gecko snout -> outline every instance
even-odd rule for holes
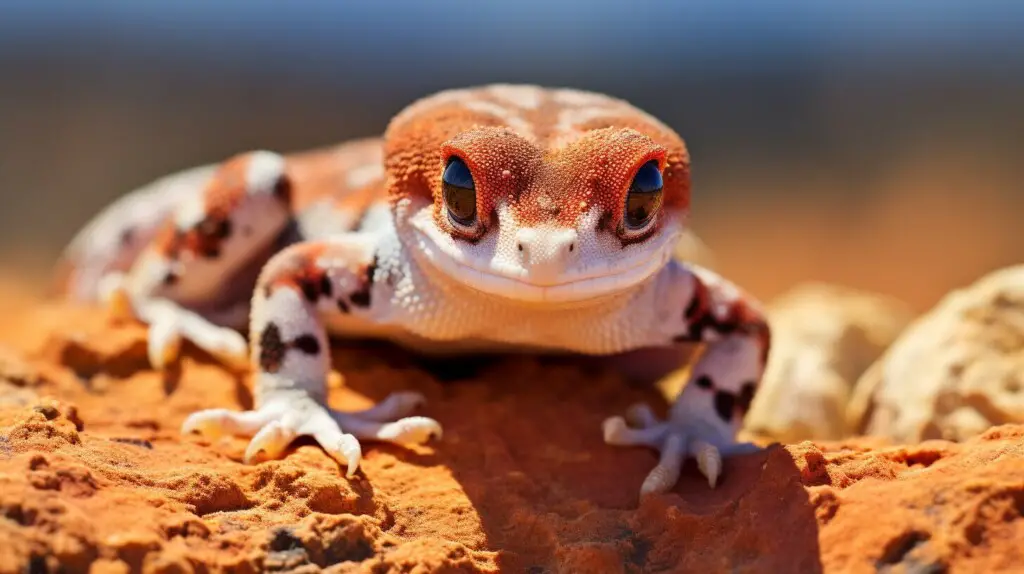
[[[575,260],[579,251],[577,231],[570,229],[551,229],[523,228],[516,235],[516,247],[521,265],[527,272],[529,278],[541,282],[556,282],[560,276]]]

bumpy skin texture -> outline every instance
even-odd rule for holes
[[[661,492],[674,486],[684,457],[693,456],[713,487],[721,473],[721,456],[751,448],[733,439],[761,379],[770,334],[757,302],[715,273],[671,259],[673,247],[684,232],[690,199],[689,157],[683,141],[666,125],[623,101],[593,93],[526,86],[494,85],[441,92],[410,105],[391,121],[382,140],[364,140],[290,156],[255,151],[162,180],[103,212],[70,246],[61,270],[65,293],[85,299],[99,299],[150,324],[150,356],[157,368],[171,361],[185,338],[229,362],[250,364],[256,374],[256,409],[240,413],[218,409],[194,413],[182,430],[252,435],[247,461],[261,452],[276,458],[296,436],[311,435],[352,473],[359,464],[362,439],[417,443],[442,434],[438,421],[408,414],[422,401],[415,393],[400,393],[361,413],[339,413],[325,406],[328,335],[383,338],[435,355],[509,350],[597,355],[634,376],[658,377],[679,366],[694,343],[706,346],[665,422],[641,404],[603,423],[608,444],[650,446],[662,454],[640,492]],[[661,203],[641,226],[624,215],[635,179],[643,165],[661,172]],[[451,215],[442,175],[452,161],[464,163],[471,177],[475,210],[470,220]],[[250,345],[237,333],[248,316]]]

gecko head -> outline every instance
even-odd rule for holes
[[[683,229],[689,202],[689,161],[684,143],[669,127],[625,102],[595,93],[525,86],[497,85],[443,92],[413,104],[395,117],[385,135],[389,194],[395,214],[396,228],[415,257],[458,283],[495,296],[532,303],[562,304],[620,294],[646,281],[666,264]]]

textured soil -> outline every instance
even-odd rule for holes
[[[423,412],[446,426],[442,441],[409,449],[365,442],[363,467],[355,479],[346,481],[337,464],[310,442],[298,441],[282,460],[243,465],[244,439],[225,438],[213,442],[177,433],[183,417],[200,408],[252,406],[246,373],[231,374],[190,348],[177,368],[163,375],[146,368],[144,328],[134,323],[116,323],[102,310],[39,301],[33,294],[7,287],[0,309],[0,572],[209,572],[213,571],[458,572],[985,572],[1008,571],[1024,560],[1024,426],[1002,426],[962,445],[936,441],[901,448],[872,440],[770,446],[760,453],[726,461],[724,481],[711,491],[690,462],[674,492],[638,501],[639,486],[657,458],[648,449],[609,447],[601,442],[600,421],[641,399],[663,411],[666,403],[656,389],[634,387],[579,362],[515,358],[441,366],[422,363],[388,346],[337,344],[330,402],[339,409],[357,409],[400,389],[419,390],[429,398]]]

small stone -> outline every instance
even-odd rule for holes
[[[827,284],[809,283],[795,288],[772,302],[767,310],[772,332],[772,345],[764,378],[744,422],[744,430],[758,436],[790,443],[813,439],[840,439],[852,432],[845,420],[845,411],[855,384],[862,374],[885,350],[911,320],[913,314],[906,305],[890,297]]]
[[[858,382],[847,415],[855,430],[874,436],[883,436],[899,442],[914,442],[938,438],[960,441],[983,432],[994,425],[1024,422],[1024,343],[1024,264],[989,273],[970,286],[951,292],[930,311],[910,325],[879,361],[870,368]]]

